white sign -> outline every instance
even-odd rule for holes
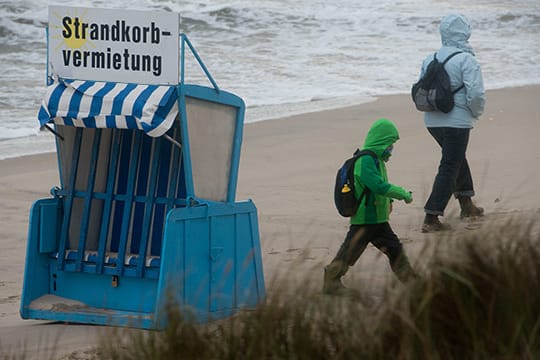
[[[59,6],[49,6],[48,51],[49,71],[58,76],[71,79],[150,84],[177,84],[179,80],[179,14],[169,12],[141,11],[118,9],[101,9]]]

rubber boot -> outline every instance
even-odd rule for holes
[[[476,206],[472,201],[471,197],[461,196],[457,196],[461,209],[460,217],[462,218],[475,217],[480,217],[484,215],[484,209],[481,207]]]
[[[417,274],[412,267],[405,252],[402,251],[401,253],[391,265],[392,270],[398,279],[400,281],[404,283],[408,281],[413,280],[418,278]]]
[[[356,296],[357,294],[355,291],[345,287],[341,281],[341,277],[348,271],[349,266],[342,261],[338,260],[333,260],[329,265],[325,266],[324,270],[324,274],[323,293],[325,294],[343,296]]]

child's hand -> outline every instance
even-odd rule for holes
[[[409,190],[408,196],[404,198],[405,203],[409,204],[412,203],[413,199],[411,190],[410,192]]]

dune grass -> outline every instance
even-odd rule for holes
[[[540,237],[532,231],[532,225],[518,225],[514,223],[506,223],[481,232],[468,234],[462,237],[449,237],[441,239],[446,243],[447,250],[437,252],[428,266],[428,272],[422,279],[407,287],[399,297],[382,305],[387,308],[381,312],[379,331],[376,337],[395,358],[414,359],[540,359]]]
[[[473,232],[447,233],[435,238],[438,244],[430,256],[419,279],[404,285],[392,283],[388,285],[381,300],[368,304],[356,300],[319,295],[320,285],[307,282],[300,287],[285,282],[274,285],[265,302],[254,310],[241,312],[231,318],[200,325],[191,321],[172,304],[168,306],[168,327],[163,331],[146,332],[116,329],[103,338],[100,354],[105,358],[118,359],[420,359],[540,359],[540,236],[533,231],[532,224],[527,225],[510,222]]]

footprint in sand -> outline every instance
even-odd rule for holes
[[[0,299],[0,304],[4,304],[11,303],[19,301],[20,297],[20,295],[14,295],[4,298]]]
[[[465,226],[465,229],[470,230],[475,230],[480,228],[481,226],[481,224],[479,223],[470,223]]]

